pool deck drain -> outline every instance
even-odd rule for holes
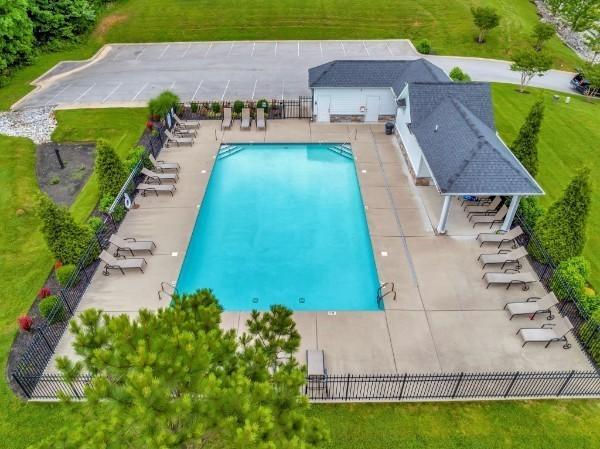
[[[239,121],[228,131],[221,131],[219,121],[203,121],[194,146],[167,149],[161,153],[161,159],[177,162],[182,166],[176,196],[151,196],[134,198],[140,207],[129,212],[119,231],[120,235],[152,240],[158,244],[155,255],[149,256],[146,273],[113,274],[107,277],[97,271],[77,310],[99,308],[111,314],[125,313],[134,317],[141,308],[155,310],[168,305],[168,300],[157,296],[161,282],[177,279],[217,153],[222,141],[231,144],[246,142],[341,142],[355,135],[351,142],[358,177],[368,223],[372,246],[380,282],[395,282],[398,300],[384,297],[385,312],[340,311],[296,312],[294,316],[303,341],[297,358],[304,363],[306,349],[324,349],[328,373],[335,374],[513,371],[590,369],[589,362],[576,343],[570,350],[563,350],[561,345],[552,345],[547,349],[532,344],[523,348],[515,332],[520,327],[542,325],[542,319],[517,318],[509,321],[503,309],[505,302],[541,293],[540,286],[533,286],[529,293],[517,289],[491,288],[487,290],[481,278],[482,269],[475,259],[482,251],[474,240],[475,233],[457,204],[451,209],[447,236],[436,236],[433,231],[443,200],[433,187],[416,187],[412,182],[395,138],[384,134],[383,125],[339,124],[318,124],[303,120],[270,120],[266,131],[239,131]],[[251,312],[223,312],[222,327],[243,333]],[[73,355],[72,336],[67,333],[59,343],[54,355]],[[45,371],[57,372],[53,358]]]

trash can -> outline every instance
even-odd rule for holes
[[[394,130],[395,124],[392,122],[386,122],[385,125],[385,134],[388,135],[392,135]]]

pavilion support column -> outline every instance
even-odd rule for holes
[[[440,218],[438,225],[436,229],[437,234],[446,234],[446,227],[449,214],[452,196],[447,195],[444,197],[444,201]]]
[[[510,205],[501,229],[502,231],[506,231],[510,230],[513,221],[518,208],[521,196],[520,195],[516,195],[512,197]]]

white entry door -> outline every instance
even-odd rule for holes
[[[318,96],[317,99],[317,122],[330,122],[330,110],[331,96]]]
[[[365,120],[367,122],[377,122],[379,118],[379,114],[380,98],[375,96],[368,96],[367,99],[366,111]]]

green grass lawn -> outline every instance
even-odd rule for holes
[[[600,401],[582,401],[474,402],[457,403],[357,404],[317,405],[313,407],[313,414],[321,417],[330,426],[332,439],[326,449],[544,449],[597,449],[600,445]]]
[[[588,224],[588,240],[583,254],[591,261],[592,271],[590,281],[596,288],[600,289],[600,207],[600,186],[597,182],[600,177],[600,102],[592,102],[580,97],[572,97],[570,105],[564,102],[565,95],[561,93],[559,102],[552,99],[553,92],[540,89],[529,89],[530,94],[520,94],[515,91],[515,86],[499,84],[493,84],[493,95],[496,123],[499,131],[506,143],[510,144],[516,136],[521,125],[533,102],[541,96],[545,98],[546,109],[538,146],[539,156],[539,172],[537,178],[547,195],[542,198],[543,206],[548,206],[559,197],[577,168],[586,164],[592,171],[592,180],[596,180],[593,193],[591,214]]]
[[[80,45],[69,50],[43,55],[35,64],[20,71],[8,85],[0,90],[0,109],[6,109],[33,88],[28,84],[59,61],[65,59],[84,59],[90,57],[103,43],[228,40],[347,39],[409,38],[415,42],[424,38],[429,39],[436,53],[509,59],[514,51],[530,45],[530,33],[538,19],[534,5],[528,0],[446,0],[401,0],[375,2],[364,0],[284,0],[258,0],[251,2],[173,0],[165,7],[163,0],[123,0],[112,4],[102,13],[97,29]],[[472,22],[470,8],[472,4],[490,5],[497,8],[502,17],[500,27],[490,32],[484,45],[475,43],[476,30]],[[555,68],[572,69],[579,63],[578,57],[555,36],[547,45],[548,51],[553,55]]]
[[[53,259],[38,228],[40,223],[35,215],[33,198],[39,191],[35,175],[35,146],[29,139],[0,136],[0,215],[3,219],[0,235],[0,289],[3,293],[2,304],[0,308],[0,366],[5,369],[9,349],[17,330],[16,318],[27,312],[37,292],[43,284],[53,264]],[[144,127],[146,116],[146,109],[107,109],[103,110],[88,110],[58,111],[57,116],[59,125],[54,136],[56,141],[94,141],[101,137],[109,140],[122,156],[135,145]],[[49,404],[25,403],[15,397],[2,376],[0,383],[0,449],[23,448],[62,425],[63,407]],[[95,179],[93,175],[72,207],[73,214],[81,221],[85,220],[99,199]]]

